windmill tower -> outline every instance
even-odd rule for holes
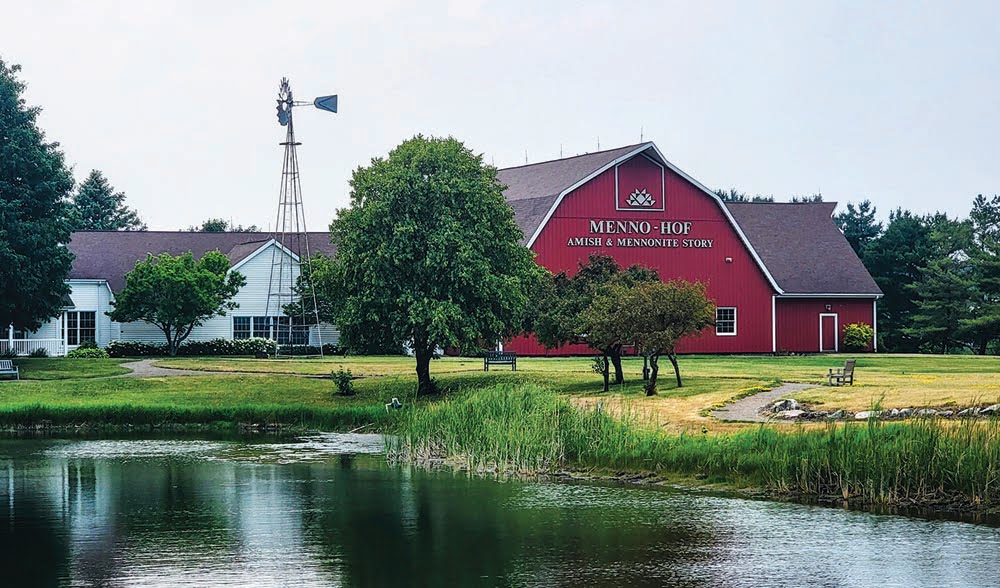
[[[295,140],[292,107],[308,104],[333,112],[337,111],[337,95],[316,98],[312,103],[295,101],[287,78],[282,78],[277,101],[277,115],[279,123],[285,127],[284,154],[276,219],[272,236],[277,246],[273,249],[266,308],[267,332],[278,345],[276,357],[305,355],[304,348],[311,345],[318,347],[320,358],[323,354],[317,299],[312,279],[311,253],[303,204],[297,149],[300,143]]]

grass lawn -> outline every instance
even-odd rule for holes
[[[815,383],[817,388],[800,392],[796,397],[828,410],[843,408],[854,411],[865,410],[879,400],[885,408],[963,405],[1000,402],[1000,357],[909,355],[839,355],[784,357],[758,356],[684,356],[679,360],[685,387],[676,389],[669,362],[661,362],[660,395],[647,399],[641,392],[641,358],[625,359],[626,386],[613,388],[610,394],[602,395],[600,378],[590,370],[591,358],[519,358],[516,377],[548,386],[560,392],[573,395],[581,405],[599,402],[628,403],[631,410],[652,414],[660,424],[671,429],[688,429],[708,426],[712,431],[731,430],[742,426],[720,423],[701,414],[706,408],[728,401],[748,388],[773,385],[781,381]],[[325,374],[342,367],[359,376],[387,376],[410,377],[414,368],[412,357],[340,357],[276,361],[229,358],[177,358],[160,360],[157,365],[199,370],[254,371],[276,373]],[[482,374],[482,360],[446,357],[431,363],[432,376]],[[857,357],[856,378],[854,387],[831,387],[823,385],[828,368],[842,367],[848,357]],[[498,373],[510,373],[501,368],[495,368]]]
[[[822,387],[828,368],[842,366],[848,355],[793,357],[743,356],[684,356],[680,361],[685,386],[676,389],[668,361],[661,362],[660,395],[647,399],[641,388],[641,358],[625,359],[626,384],[602,394],[600,377],[591,370],[591,358],[519,358],[517,373],[501,367],[484,375],[480,359],[446,357],[431,363],[432,375],[450,394],[499,382],[527,382],[539,384],[571,397],[575,404],[587,406],[601,402],[612,411],[628,410],[672,431],[709,429],[712,433],[738,430],[747,426],[719,422],[705,415],[706,409],[726,402],[756,387],[770,387],[781,381],[816,383],[818,387],[798,393],[796,397],[827,409],[864,410],[879,400],[885,408],[959,405],[1000,402],[1000,357],[960,356],[858,355],[855,387]],[[156,366],[206,371],[206,376],[97,379],[126,372],[121,360],[19,359],[25,381],[19,384],[0,383],[0,415],[41,406],[91,411],[121,404],[153,412],[170,410],[189,411],[188,418],[230,418],[274,420],[280,416],[300,422],[333,422],[362,405],[371,419],[393,395],[412,403],[415,382],[413,358],[395,356],[337,357],[321,359],[263,360],[244,358],[160,358]],[[336,397],[330,379],[300,378],[292,375],[325,375],[342,367],[353,372],[359,395],[353,398]]]
[[[15,363],[20,369],[20,375],[22,379],[33,380],[55,380],[108,377],[127,373],[131,370],[120,366],[127,360],[119,359],[80,359],[58,358],[16,358]]]

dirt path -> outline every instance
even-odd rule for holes
[[[786,383],[771,390],[743,398],[711,412],[712,416],[723,421],[750,422],[769,422],[769,418],[758,413],[760,409],[776,401],[803,390],[818,387],[814,384]]]

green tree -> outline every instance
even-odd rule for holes
[[[210,218],[202,222],[201,226],[189,226],[188,231],[193,232],[257,232],[261,229],[256,225],[249,225],[245,227],[242,225],[236,225],[222,218]]]
[[[862,200],[856,207],[854,203],[848,203],[845,210],[835,215],[834,220],[843,233],[845,237],[859,257],[864,261],[869,247],[882,233],[883,225],[876,220],[876,209],[870,200]]]
[[[190,252],[177,256],[164,253],[157,256],[148,255],[146,259],[138,262],[126,276],[126,286],[115,297],[113,310],[107,314],[116,322],[145,321],[155,325],[164,333],[170,356],[175,355],[178,347],[191,333],[193,329],[214,316],[222,316],[239,305],[231,300],[246,282],[244,276],[237,272],[231,272],[229,258],[217,251],[210,251],[196,261]]]
[[[810,195],[793,195],[790,202],[795,203],[816,203],[823,202],[823,197],[821,193],[817,193]]]
[[[602,338],[618,337],[622,340],[634,342],[640,352],[648,356],[650,365],[650,377],[646,384],[646,395],[656,395],[660,356],[666,355],[674,368],[677,387],[682,387],[682,381],[677,358],[676,345],[684,338],[698,333],[715,323],[715,304],[707,297],[704,284],[673,280],[665,283],[657,282],[641,283],[628,287],[618,285],[608,293],[598,297],[584,315],[584,322]]]
[[[748,196],[746,193],[739,191],[735,188],[730,188],[729,190],[719,189],[715,190],[716,195],[720,197],[723,201],[730,202],[762,202],[766,203],[775,201],[774,196],[764,196],[759,194],[752,196]]]
[[[924,270],[929,260],[939,257],[926,218],[898,209],[891,213],[884,232],[867,250],[865,260],[867,268],[884,294],[878,305],[878,320],[880,339],[880,348],[895,352],[917,352],[922,342],[903,330],[911,325],[911,318],[917,309],[915,295],[912,285],[921,282]]]
[[[907,287],[914,295],[916,310],[910,318],[909,325],[902,329],[905,334],[920,342],[922,346],[930,350],[946,353],[954,346],[964,345],[961,335],[960,325],[970,317],[971,307],[971,295],[974,285],[966,265],[949,256],[930,261],[920,281]]]
[[[537,315],[531,327],[540,343],[550,349],[573,343],[585,343],[602,354],[605,368],[602,373],[605,382],[604,391],[609,389],[608,359],[614,367],[616,384],[623,384],[622,349],[630,342],[597,335],[582,318],[597,297],[608,294],[616,286],[628,286],[644,282],[659,282],[659,277],[654,270],[636,265],[631,266],[623,270],[611,256],[594,253],[589,256],[587,262],[580,264],[576,273],[570,278],[565,271],[555,275],[533,307],[537,309]]]
[[[532,253],[518,242],[523,237],[505,200],[495,170],[456,139],[415,137],[394,148],[386,158],[374,158],[369,166],[357,169],[352,176],[351,207],[339,211],[331,226],[331,237],[337,249],[327,283],[318,292],[335,292],[333,303],[335,319],[348,346],[371,339],[371,333],[382,332],[382,338],[399,346],[409,344],[415,356],[419,395],[432,392],[434,388],[430,375],[430,361],[438,349],[449,347],[467,349],[492,344],[521,330],[531,292],[545,272],[532,261]]]
[[[970,317],[962,321],[962,327],[972,341],[974,350],[979,354],[986,354],[990,346],[995,344],[1000,337],[1000,196],[995,195],[989,199],[979,194],[974,201],[970,217],[972,233],[972,243],[969,248],[969,261],[975,285],[973,308]]]
[[[113,187],[99,170],[92,170],[86,179],[72,196],[70,212],[74,230],[103,231],[137,231],[146,230],[147,226],[140,219],[137,212],[125,205],[125,193],[115,192]]]
[[[73,179],[66,167],[58,143],[45,141],[44,133],[37,126],[38,107],[28,107],[22,95],[26,85],[17,77],[21,66],[7,64],[0,58],[0,325],[13,324],[16,328],[35,329],[44,321],[59,313],[63,297],[70,290],[64,281],[69,272],[73,257],[66,246],[70,238],[70,225],[67,219],[66,200],[73,186]]]

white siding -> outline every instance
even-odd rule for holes
[[[221,317],[214,317],[193,330],[189,340],[203,341],[221,338],[232,339],[232,316],[266,316],[270,273],[275,252],[287,255],[273,244],[246,259],[236,270],[245,275],[246,283],[233,299],[240,306]],[[114,322],[105,314],[113,308],[111,304],[113,297],[105,281],[93,280],[68,280],[75,305],[74,310],[95,312],[97,323],[97,344],[103,347],[113,340],[126,340],[160,344],[165,343],[165,337],[158,327],[144,321],[125,323]],[[43,324],[39,330],[29,335],[30,339],[62,339],[61,320],[54,319]],[[338,344],[339,333],[335,326],[323,323],[320,334],[324,344]],[[310,337],[310,343],[315,344],[318,338],[314,329]]]
[[[232,300],[239,305],[236,309],[227,312],[226,316],[214,317],[193,330],[188,340],[204,341],[222,338],[232,339],[232,316],[266,316],[267,312],[268,293],[272,263],[278,260],[277,255],[288,255],[273,244],[248,258],[237,269],[246,279],[246,283]],[[140,321],[121,325],[121,339],[154,343],[164,343],[165,339],[161,331],[156,326]],[[322,334],[324,343],[338,343],[339,334],[334,326],[324,324]],[[275,314],[276,309],[271,308],[271,314]],[[297,278],[297,271],[292,275]]]

